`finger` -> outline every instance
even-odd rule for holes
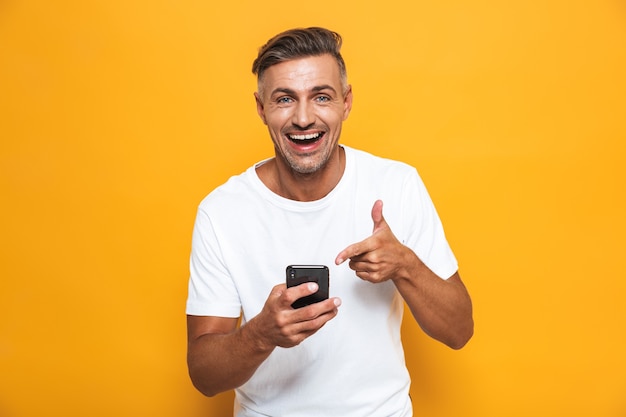
[[[292,287],[286,289],[284,293],[283,301],[290,306],[297,300],[301,298],[312,294],[318,291],[319,287],[318,283],[312,282],[307,282],[302,284]]]
[[[372,208],[371,215],[374,225],[373,229],[373,233],[375,233],[380,229],[387,226],[386,222],[383,215],[383,204],[382,200],[377,200],[374,204]]]
[[[290,313],[295,320],[285,331],[287,342],[280,345],[283,347],[290,347],[298,345],[304,340],[314,334],[320,329],[329,321],[338,315],[338,307],[341,303],[338,298],[329,300],[298,309]],[[318,309],[313,307],[319,307]]]
[[[282,295],[284,292],[286,288],[286,284],[282,283],[277,285],[272,288],[268,297],[268,300],[273,299],[279,299]]]
[[[338,265],[342,264],[347,258],[348,260],[348,254],[350,250],[350,246],[349,246],[338,254],[335,260],[335,264]]]
[[[338,255],[335,260],[336,265],[339,265],[344,262],[348,259],[358,256],[368,251],[367,246],[367,238],[366,240],[353,244],[347,247],[342,251]]]
[[[294,325],[301,331],[305,331],[313,329],[317,330],[322,325],[337,315],[338,308],[341,304],[341,300],[335,297],[297,309],[291,313],[294,321]]]
[[[373,248],[368,237],[367,239],[349,246],[339,253],[335,260],[335,265],[340,265],[348,259],[364,254],[372,250]],[[371,216],[374,224],[373,233],[374,233],[383,228],[389,228],[383,216],[382,212],[383,204],[382,200],[377,200],[374,204],[371,212]]]
[[[271,293],[275,295],[279,295],[283,293],[286,288],[286,284],[285,283],[281,283],[276,285],[272,288]]]

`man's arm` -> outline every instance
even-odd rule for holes
[[[361,279],[376,283],[392,280],[403,297],[420,327],[429,335],[454,349],[459,349],[465,345],[473,335],[473,324],[471,299],[457,272],[446,280],[439,278],[423,263],[413,251],[397,240],[382,215],[382,201],[377,201],[372,210],[372,217],[374,224],[373,234],[366,239],[347,247],[336,257],[336,265],[350,259],[349,265]]]
[[[426,334],[454,349],[460,349],[469,341],[473,334],[472,306],[470,297],[460,277],[458,271],[446,280],[440,279],[417,258],[416,267],[409,275],[392,279],[409,307],[415,319]]]
[[[273,288],[261,312],[245,325],[237,328],[238,318],[230,318],[206,316],[187,316],[188,340],[188,352],[187,357],[189,373],[194,386],[205,395],[210,396],[238,387],[250,379],[256,370],[277,346],[294,347],[316,332],[327,322],[336,316],[340,300],[334,298],[295,310],[290,305],[296,300],[317,291],[317,284],[309,283],[288,289],[284,283]]]

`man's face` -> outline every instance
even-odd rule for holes
[[[266,70],[260,82],[260,93],[255,93],[258,114],[267,126],[275,146],[278,163],[285,163],[297,173],[306,174],[316,172],[324,167],[337,148],[343,121],[348,117],[352,102],[352,95],[350,87],[343,88],[339,67],[335,59],[330,55],[322,55],[293,60],[274,65]]]

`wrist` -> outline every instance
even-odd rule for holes
[[[423,267],[426,267],[423,263],[415,253],[409,248],[405,246],[405,249],[401,257],[400,267],[398,268],[396,273],[393,279],[393,281],[397,283],[402,282],[414,282],[415,278],[419,276]]]
[[[257,318],[254,318],[240,328],[241,334],[244,344],[250,348],[252,352],[260,354],[268,354],[272,352],[276,346],[270,342],[266,336],[267,333],[261,330]]]

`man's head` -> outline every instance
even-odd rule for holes
[[[254,94],[259,116],[267,126],[275,148],[278,166],[300,174],[314,174],[328,172],[339,160],[340,151],[338,144],[343,123],[350,113],[352,102],[352,91],[346,81],[345,64],[339,52],[342,40],[338,34],[322,28],[288,30],[272,38],[261,50],[253,66],[253,72],[258,74],[258,91]]]
[[[262,93],[263,87],[262,83],[264,74],[267,69],[272,66],[283,62],[306,57],[317,56],[328,54],[332,56],[337,62],[341,76],[343,91],[345,93],[348,87],[347,80],[347,73],[345,63],[340,53],[342,42],[341,36],[337,33],[321,27],[311,27],[309,28],[301,28],[288,30],[277,35],[272,38],[264,45],[260,49],[258,55],[253,64],[252,71],[258,78],[258,85],[259,93]]]

